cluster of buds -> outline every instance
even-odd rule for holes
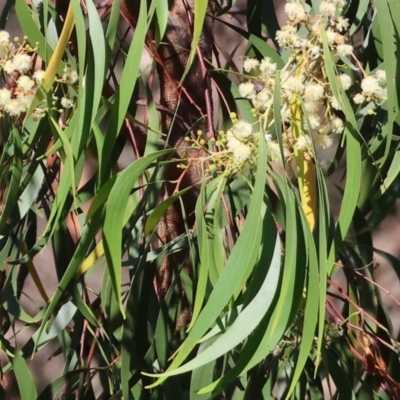
[[[220,130],[215,137],[209,137],[199,130],[194,138],[189,136],[185,137],[185,142],[191,145],[189,146],[202,151],[198,153],[203,155],[199,158],[190,158],[186,159],[187,164],[181,163],[176,166],[185,170],[191,163],[200,163],[207,166],[209,172],[213,172],[218,169],[223,170],[225,175],[234,176],[240,172],[249,171],[255,171],[257,164],[257,157],[260,137],[263,137],[266,142],[268,161],[277,161],[281,160],[281,151],[278,143],[272,139],[271,135],[261,133],[259,129],[259,123],[254,124],[238,119],[236,113],[232,112],[230,116],[232,124],[231,128],[226,131]],[[288,149],[284,146],[284,156],[287,158],[291,156]]]
[[[0,88],[0,113],[4,113],[13,117],[17,117],[28,110],[34,96],[36,86],[41,83],[43,76],[40,70],[33,75],[30,74],[32,65],[32,57],[28,54],[35,50],[30,45],[25,42],[17,48],[10,40],[10,36],[8,32],[4,31],[0,31],[0,69],[5,74],[6,87]]]
[[[236,167],[246,168],[246,169],[255,167],[257,162],[258,142],[262,134],[258,131],[253,132],[253,125],[243,120],[238,120],[236,114],[232,112],[231,116],[233,125],[225,134],[226,146],[230,156],[232,156]],[[281,157],[281,153],[278,142],[274,141],[269,133],[263,135],[267,145],[267,155],[269,161],[279,161]],[[284,157],[287,158],[291,157],[291,153],[288,148],[284,145]],[[255,126],[259,127],[258,122]]]
[[[340,91],[348,96],[355,106],[367,103],[370,113],[384,102],[387,96],[385,71],[379,70],[372,74],[367,74],[355,56],[353,47],[348,41],[346,32],[349,27],[349,21],[341,15],[346,0],[328,0],[320,2],[319,13],[314,15],[309,5],[301,0],[295,0],[286,3],[284,10],[288,17],[288,22],[276,35],[276,40],[280,47],[289,53],[286,63],[280,70],[274,61],[267,57],[261,60],[250,58],[244,59],[243,68],[248,79],[239,85],[238,89],[241,97],[249,100],[253,107],[253,114],[261,120],[266,128],[265,137],[269,148],[279,148],[277,142],[273,140],[268,131],[275,123],[273,102],[276,79],[280,80],[280,99],[284,149],[284,157],[290,157],[293,152],[300,151],[314,158],[314,150],[330,148],[334,142],[332,134],[341,134],[345,128],[340,100],[336,98],[326,69],[324,53],[324,40],[328,44],[329,50],[338,70],[336,85]],[[241,140],[234,125],[228,148],[238,161],[245,158],[250,159],[249,149],[244,147],[247,143],[237,144]],[[349,63],[358,74],[347,75]],[[248,126],[240,120],[238,127]],[[358,94],[356,87],[362,88]],[[361,81],[360,87],[355,80]]]
[[[353,98],[354,103],[358,104],[362,104],[368,101],[368,105],[372,105],[372,107],[368,109],[373,111],[374,108],[381,105],[387,98],[386,77],[386,72],[383,70],[377,70],[374,75],[366,76],[361,82],[361,87],[362,91],[356,94]]]
[[[226,175],[235,175],[245,167],[254,167],[257,160],[256,158],[259,133],[253,133],[253,128],[251,124],[243,121],[238,121],[236,113],[231,113],[232,128],[226,132],[221,130],[217,133],[215,137],[211,137],[199,129],[194,137],[189,136],[185,137],[185,142],[192,148],[199,150],[200,158],[187,157],[186,163],[179,163],[176,167],[185,169],[190,165],[194,163],[199,163],[206,166],[210,174],[218,169],[223,170]]]
[[[31,105],[36,91],[43,81],[45,74],[44,70],[34,68],[35,61],[39,58],[36,56],[37,48],[30,45],[25,36],[22,44],[18,44],[19,39],[15,37],[14,44],[10,39],[10,34],[6,31],[0,29],[0,71],[3,75],[5,84],[0,89],[0,117],[5,114],[16,119],[27,112]],[[57,85],[52,89],[54,94],[61,86],[62,95],[60,101],[61,108],[60,112],[73,107],[74,103],[73,98],[66,93],[65,85],[72,85],[76,83],[78,79],[78,73],[70,67],[66,65],[63,75],[57,79]],[[45,108],[39,107],[34,110],[33,117],[38,118],[44,115]],[[57,109],[57,103],[60,98],[53,94],[53,102],[52,107]]]

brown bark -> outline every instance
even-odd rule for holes
[[[210,83],[206,73],[202,68],[198,56],[195,57],[193,64],[182,85],[178,86],[187,64],[192,42],[193,0],[175,0],[170,2],[171,6],[169,16],[167,30],[163,42],[158,49],[161,61],[158,65],[158,73],[160,81],[161,99],[162,103],[170,109],[177,112],[186,118],[187,122],[191,125],[199,118],[207,115],[205,92]],[[212,19],[207,16],[198,47],[205,60],[211,60],[212,54]],[[180,129],[173,130],[170,145],[177,146],[185,133]],[[169,130],[171,122],[171,116],[163,115],[163,127]],[[210,3],[209,12],[213,10],[212,3]],[[201,128],[204,123],[197,126]],[[177,109],[179,100],[181,103]]]
[[[154,55],[157,60],[157,71],[160,83],[160,103],[174,113],[183,118],[188,126],[195,132],[199,129],[206,132],[210,116],[211,97],[210,83],[205,66],[212,57],[213,39],[212,33],[214,5],[213,1],[209,2],[208,13],[198,47],[198,52],[191,67],[182,84],[180,82],[188,62],[192,42],[194,0],[169,0],[169,12],[167,30],[160,46],[155,50],[153,39],[154,32],[149,32],[147,45],[150,49],[155,51]],[[169,145],[177,148],[178,155],[182,158],[198,158],[201,154],[200,150],[185,149],[186,143],[182,140],[188,132],[182,124],[176,124],[172,126],[173,118],[170,113],[161,113],[162,132],[170,132]],[[158,232],[160,245],[167,243],[184,232],[184,223],[180,203],[178,202],[169,208],[166,214],[159,223]],[[172,273],[174,266],[184,264],[189,267],[187,251],[165,259],[160,267],[158,278],[158,287],[160,298],[164,296],[170,285]],[[191,163],[180,184],[179,189],[198,183],[202,180],[202,166],[197,163]],[[185,213],[188,218],[189,228],[194,223],[194,211],[198,190],[194,189],[186,194],[183,198]],[[122,9],[126,19],[134,28],[137,19],[139,2],[131,0],[125,0]],[[166,181],[172,182],[178,180],[183,172],[173,165],[166,170]],[[171,183],[166,183],[164,197],[170,196],[176,187]],[[177,328],[186,324],[188,319],[187,308],[182,314]],[[203,58],[204,62],[198,58],[200,53]]]
[[[212,115],[207,116],[207,108],[205,92],[210,86],[209,79],[197,55],[190,70],[181,87],[179,83],[186,67],[189,57],[192,39],[193,1],[175,0],[171,4],[167,30],[163,42],[158,49],[160,60],[157,70],[160,82],[161,103],[179,115],[185,118],[187,124],[193,127],[193,131],[201,130],[206,131],[207,123],[207,118],[212,118]],[[184,232],[184,227],[180,203],[175,203],[168,211],[162,221],[160,221],[158,232],[161,243],[166,243]],[[177,147],[179,156],[183,158],[198,158],[202,153],[198,150],[183,149],[187,145],[182,140],[187,132],[181,125],[175,125],[171,127],[172,119],[170,115],[162,114],[162,127],[164,132],[171,131],[169,145]],[[181,254],[177,257],[166,259],[161,266],[159,280],[161,297],[163,296],[170,285],[173,263],[183,263],[188,264],[187,254]],[[206,20],[198,48],[203,57],[207,60],[211,60],[212,54],[212,20],[209,16]],[[199,183],[202,179],[201,165],[193,162],[186,172],[180,188]],[[198,190],[194,189],[186,194],[183,199],[185,213],[188,218],[189,226],[194,222],[194,211]],[[167,180],[174,181],[178,179],[182,172],[173,165],[167,171]],[[165,197],[170,196],[175,186],[167,183],[165,190]],[[212,3],[210,3],[209,12],[213,10]],[[203,117],[200,123],[195,122]]]

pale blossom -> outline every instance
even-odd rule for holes
[[[320,54],[321,52],[321,47],[316,45],[312,45],[314,46],[310,47],[308,51],[313,55],[315,56]]]
[[[310,113],[315,113],[319,111],[323,105],[321,101],[305,101],[303,105],[304,105],[305,110]]]
[[[6,31],[2,30],[1,32],[0,30],[0,59],[4,59],[5,58],[14,52],[15,48],[13,44],[9,41],[9,33]]]
[[[348,90],[351,86],[352,82],[351,77],[347,74],[342,74],[338,76],[339,82],[343,90]]]
[[[14,64],[12,60],[8,60],[4,63],[3,68],[4,72],[5,72],[9,75],[13,74],[13,73],[16,69]]]
[[[356,104],[360,104],[364,103],[366,99],[365,100],[365,96],[361,93],[357,93],[353,98],[353,102]]]
[[[336,11],[336,7],[334,3],[326,1],[322,1],[319,6],[319,10],[322,15],[332,17],[334,16]]]
[[[271,96],[268,90],[267,89],[263,89],[262,91],[258,93],[252,101],[254,108],[259,109],[266,109],[271,103]]]
[[[249,123],[245,121],[238,121],[232,126],[230,130],[238,140],[245,140],[250,136],[251,136],[253,132],[252,125]]]
[[[32,59],[31,58],[28,54],[24,54],[21,53],[14,55],[13,60],[14,70],[23,73],[27,72],[30,68]]]
[[[329,136],[325,134],[318,134],[315,140],[315,145],[323,149],[327,149],[331,147],[333,143],[333,139]]]
[[[61,106],[66,109],[72,108],[74,104],[73,100],[67,97],[62,97],[61,100]]]
[[[298,2],[294,2],[294,3],[287,2],[284,7],[285,12],[289,18],[290,19],[297,19],[302,20],[306,19],[307,15],[304,8],[304,5]]]
[[[266,133],[265,131],[264,137],[267,142],[270,141],[274,140],[272,139],[272,135],[267,131]]]
[[[328,28],[325,32],[328,44],[331,45],[335,43],[337,38],[337,36],[338,34],[330,28]],[[322,37],[321,35],[320,41],[322,42]]]
[[[268,57],[266,57],[262,60],[261,61],[260,66],[260,70],[268,74],[271,74],[275,72],[277,68],[277,64],[271,61],[272,60]]]
[[[336,117],[330,122],[330,126],[333,133],[340,134],[344,131],[344,124],[342,120],[340,118]]]
[[[3,108],[5,112],[11,116],[18,116],[22,111],[21,104],[19,100],[17,99],[11,99]]]
[[[334,40],[334,42],[338,45],[346,44],[346,40],[345,36],[338,33],[335,33]]]
[[[75,83],[78,79],[78,73],[71,67],[67,65],[64,69],[64,73],[62,78],[66,83],[71,85]]]
[[[347,3],[347,0],[332,0],[333,4],[337,7],[339,8],[343,8]]]
[[[238,87],[238,89],[240,96],[244,98],[251,99],[255,97],[256,93],[254,84],[252,82],[248,81],[248,82],[241,83]]]
[[[373,96],[373,95],[381,90],[378,80],[373,76],[367,76],[367,77],[363,79],[361,83],[361,87],[363,91],[366,96]]]
[[[295,28],[289,25],[285,25],[282,29],[283,30],[278,30],[276,33],[276,39],[280,47],[297,47],[302,43],[296,32]]]
[[[306,134],[303,134],[298,137],[296,141],[296,146],[299,150],[304,151],[310,149],[312,146],[312,141],[310,136]]]
[[[335,109],[336,110],[340,110],[338,111],[342,110],[342,108],[337,98],[335,97],[333,97],[330,102],[331,107]]]
[[[387,90],[380,90],[380,91],[375,93],[374,100],[377,103],[375,104],[381,105],[383,102],[387,100]]]
[[[32,102],[34,95],[31,93],[19,93],[17,97],[18,103],[19,101],[20,112],[26,112],[29,108]]]
[[[4,107],[9,101],[10,103],[11,97],[11,93],[8,89],[4,88],[1,88],[0,91],[0,107]]]
[[[381,85],[387,84],[386,83],[386,71],[384,70],[380,70],[380,69],[375,72],[375,74],[376,78]]]
[[[29,76],[23,75],[18,78],[17,83],[18,88],[19,88],[25,91],[30,91],[35,85],[35,83]]]
[[[237,162],[242,163],[246,161],[251,155],[251,148],[245,144],[244,143],[240,143],[240,145],[235,147],[232,151],[233,152],[233,156]]]
[[[42,83],[44,78],[45,72],[44,70],[36,70],[33,75],[33,78],[39,86]]]
[[[32,114],[32,118],[35,122],[36,121],[44,117],[45,116],[45,112],[42,109],[38,108],[34,110]]]
[[[250,147],[245,144],[241,141],[237,139],[237,138],[233,133],[230,129],[227,133],[227,149],[233,153],[233,157],[239,162],[243,162],[247,160],[250,156],[251,155],[251,151]]]
[[[8,43],[10,38],[10,36],[9,32],[8,32],[4,30],[0,30],[0,43]]]
[[[243,68],[246,72],[250,72],[251,70],[256,69],[259,65],[260,64],[258,60],[254,58],[246,58],[243,63]]]
[[[7,57],[10,52],[9,49],[9,44],[0,43],[0,59],[3,59]]]
[[[319,19],[318,21],[313,23],[311,27],[311,31],[314,36],[319,37],[321,36],[321,33],[322,25]]]
[[[336,46],[336,51],[339,57],[344,57],[352,54],[353,50],[354,50],[352,45],[346,44],[340,44]]]
[[[340,16],[337,18],[336,29],[339,31],[343,31],[348,29],[349,25],[349,20]]]
[[[231,130],[228,130],[226,134],[227,144],[227,148],[232,151],[235,148],[239,146],[242,142],[236,138],[236,137]]]
[[[282,87],[290,92],[295,92],[300,93],[304,90],[303,77],[291,76],[290,76],[282,83]]]
[[[321,123],[321,122],[320,118],[318,114],[308,114],[305,123],[306,128],[307,127],[309,126],[312,129],[317,129],[320,127]]]
[[[324,94],[324,89],[322,85],[315,83],[310,83],[306,85],[304,92],[304,98],[307,102],[307,100],[313,101],[317,101],[323,98]]]

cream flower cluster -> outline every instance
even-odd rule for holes
[[[342,103],[335,97],[325,64],[323,45],[325,38],[332,56],[339,69],[335,87],[344,95],[355,86],[357,77],[348,75],[346,65],[354,61],[354,69],[358,69],[363,76],[361,83],[361,92],[352,97],[354,104],[372,102],[373,107],[381,105],[387,98],[385,71],[377,70],[374,75],[367,75],[362,69],[353,52],[353,47],[348,41],[346,34],[350,22],[340,14],[346,4],[346,0],[322,0],[316,15],[310,13],[310,6],[301,0],[293,0],[286,3],[284,9],[289,21],[276,34],[276,41],[280,47],[290,53],[286,63],[280,70],[271,58],[266,57],[260,61],[254,58],[245,58],[243,65],[244,72],[249,74],[248,80],[240,84],[238,88],[241,97],[249,100],[253,107],[254,115],[263,120],[267,130],[275,123],[273,101],[276,80],[279,76],[280,87],[281,118],[283,122],[283,137],[285,156],[290,156],[295,151],[302,151],[314,158],[313,149],[328,149],[334,142],[332,134],[342,134],[345,126],[342,116]],[[235,154],[236,148],[233,143],[229,148]],[[269,147],[274,141],[268,136]]]
[[[231,176],[245,170],[254,170],[257,163],[257,151],[259,144],[260,132],[254,132],[254,126],[250,123],[246,121],[237,119],[237,114],[233,112],[230,115],[232,123],[231,128],[226,131],[220,130],[215,137],[210,137],[200,130],[197,133],[197,137],[195,138],[189,136],[185,137],[185,142],[191,143],[190,147],[201,150],[202,157],[197,159],[193,158],[186,159],[187,165],[183,163],[178,164],[178,168],[184,169],[193,162],[207,163],[209,172],[215,171],[218,167],[222,169],[224,173]],[[275,154],[279,156],[279,152]]]
[[[37,84],[34,77],[28,74],[31,68],[32,62],[32,58],[27,52],[33,50],[28,46],[21,46],[18,50],[10,40],[10,34],[6,31],[2,30],[0,33],[0,71],[4,72],[7,81],[9,81],[8,87],[0,88],[0,115],[5,113],[13,117],[15,117],[27,111],[30,105],[34,95],[34,88]]]
[[[354,103],[358,104],[362,104],[366,102],[372,103],[373,108],[380,105],[387,100],[386,75],[386,71],[378,69],[374,75],[366,76],[361,82],[361,87],[362,91],[356,94],[353,98]]]
[[[33,65],[36,58],[36,49],[29,45],[25,37],[23,43],[18,46],[11,42],[9,32],[0,29],[0,73],[3,73],[5,85],[0,88],[0,117],[5,114],[17,118],[27,112],[31,104],[37,89],[42,83],[45,73],[43,70],[34,70]],[[70,67],[65,67],[63,76],[57,80],[57,84],[73,85],[78,79],[78,73]],[[60,99],[60,104],[63,109],[73,108],[74,103],[73,99],[70,96],[66,95]],[[33,117],[40,118],[44,113],[44,108],[38,108],[33,112]],[[52,91],[57,91],[58,86],[55,86]],[[56,101],[53,106],[57,105]]]
[[[228,131],[226,134],[227,143],[227,147],[229,151],[233,154],[233,158],[240,164],[244,163],[246,161],[250,158],[252,152],[251,143],[254,138],[253,132],[253,128],[249,122],[243,121],[236,121]]]

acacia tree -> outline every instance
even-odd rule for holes
[[[26,36],[15,43],[6,30],[0,30],[0,111],[2,120],[0,245],[1,265],[1,345],[8,362],[2,367],[3,383],[14,373],[21,399],[78,398],[131,399],[288,398],[399,398],[398,344],[375,278],[371,231],[384,219],[397,199],[399,169],[397,132],[398,128],[397,1],[378,0],[373,3],[340,0],[283,2],[286,22],[279,26],[273,2],[249,0],[245,8],[211,1],[109,1],[96,5],[91,1],[15,1],[15,11]],[[64,365],[59,377],[39,391],[29,360],[55,343]],[[238,33],[248,45],[238,61],[215,45],[215,23]],[[327,176],[344,165],[345,176],[339,214],[333,216],[327,190]],[[56,286],[47,285],[38,265],[41,251],[51,249]],[[31,279],[42,300],[26,310],[27,280]],[[345,274],[345,285],[339,286],[332,278],[337,270]],[[20,336],[29,326],[35,333],[21,346]],[[124,148],[133,154],[126,168],[121,160]],[[3,25],[13,1],[7,2],[0,20]],[[142,60],[144,52],[150,60],[144,69]],[[391,264],[397,273],[398,260],[391,258]],[[89,179],[81,180],[91,164]],[[355,47],[355,37],[361,38],[361,45]],[[11,389],[2,388],[5,398]]]

